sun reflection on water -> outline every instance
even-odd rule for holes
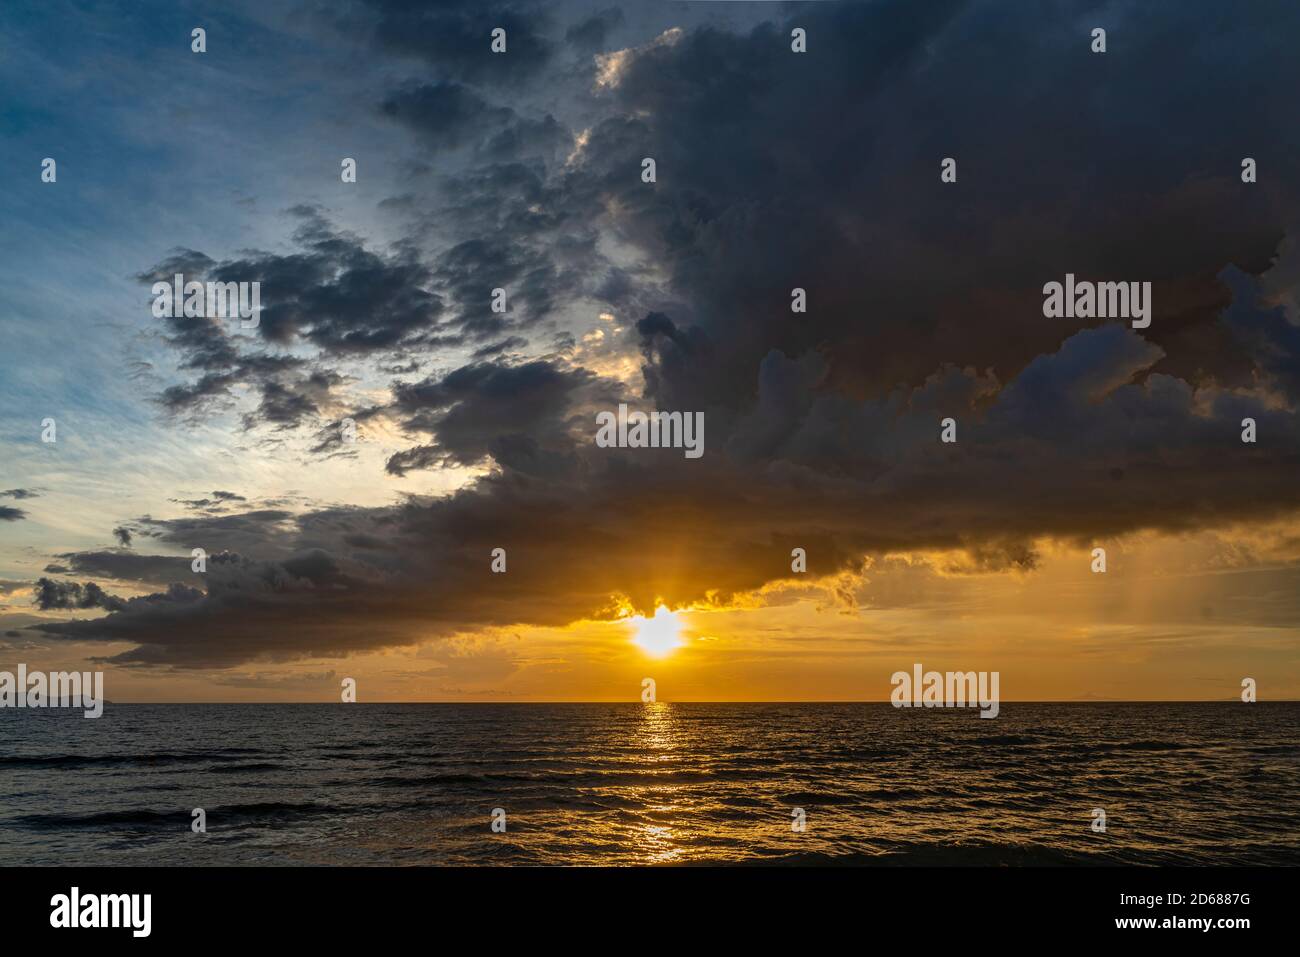
[[[635,798],[646,807],[633,839],[640,855],[647,863],[665,863],[680,859],[685,852],[684,843],[676,828],[667,822],[679,818],[684,807],[677,798],[678,784],[654,780],[658,775],[651,773],[647,782],[635,788]],[[643,764],[653,767],[678,762],[679,734],[673,705],[663,702],[647,702],[642,706],[634,744],[641,752]]]

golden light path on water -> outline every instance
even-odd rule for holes
[[[661,821],[641,823],[642,833],[637,843],[639,851],[645,860],[652,863],[671,863],[681,858],[685,851],[678,839],[670,822],[680,806],[671,799],[675,788],[651,789],[644,797],[648,816],[663,817]],[[647,761],[652,764],[662,761],[670,765],[676,761],[676,733],[673,709],[667,703],[647,702],[641,716],[640,745]]]

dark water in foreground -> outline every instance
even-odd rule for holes
[[[100,720],[82,720],[79,711],[0,711],[0,864],[607,864],[712,862],[1009,864],[1058,863],[1300,864],[1300,704],[1004,704],[998,719],[981,720],[974,711],[896,710],[886,704],[247,705],[109,705]],[[191,809],[206,809],[208,834],[190,833]],[[489,815],[499,806],[507,815],[507,833],[492,834]],[[1095,807],[1107,812],[1106,834],[1089,829]],[[807,831],[792,832],[792,808],[806,811]]]

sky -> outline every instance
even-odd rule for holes
[[[361,701],[639,700],[647,676],[662,700],[887,700],[896,670],[998,670],[1004,700],[1231,700],[1251,676],[1262,700],[1300,697],[1300,134],[1294,121],[1300,9],[1291,4],[1137,3],[851,2],[71,3],[0,9],[0,154],[0,669],[103,670],[112,701],[335,701],[350,677]],[[154,315],[152,285],[179,272],[188,279],[261,283],[260,320]],[[620,408],[702,414],[705,452],[597,445],[597,415]],[[1045,283],[1081,280],[1151,283],[1152,321],[1044,316]]]

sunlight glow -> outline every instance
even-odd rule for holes
[[[676,613],[661,605],[656,610],[652,619],[637,615],[629,619],[635,633],[633,640],[644,652],[652,657],[664,657],[683,644],[681,635],[683,624]]]

